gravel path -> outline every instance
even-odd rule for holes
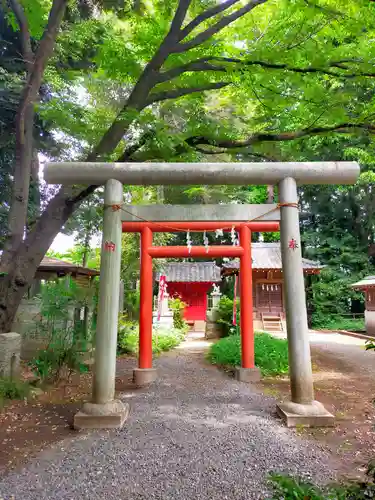
[[[158,359],[160,379],[148,391],[140,390],[123,394],[123,398],[131,404],[131,414],[123,430],[76,434],[74,439],[64,441],[43,452],[19,473],[13,472],[0,481],[0,498],[20,500],[97,500],[186,499],[202,500],[215,499],[245,500],[269,498],[266,483],[267,474],[271,471],[282,471],[324,481],[334,474],[332,461],[318,446],[297,436],[295,432],[287,429],[273,416],[275,403],[273,399],[263,396],[250,387],[232,380],[214,368],[203,364],[199,354],[181,350]],[[128,360],[120,360],[119,375],[129,371],[134,363]]]
[[[363,345],[334,343],[318,341],[311,344],[313,348],[326,352],[336,359],[347,365],[348,371],[353,371],[353,372],[369,376],[375,378],[375,352],[372,350],[366,352],[363,341]]]

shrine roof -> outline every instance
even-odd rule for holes
[[[158,274],[156,279],[159,280],[160,276],[165,275],[167,282],[211,282],[213,283],[221,281],[221,271],[220,267],[216,266],[214,262],[195,262],[183,263],[173,262],[166,265]]]
[[[282,269],[282,264],[280,242],[257,242],[252,244],[252,265],[253,269]],[[310,271],[322,269],[324,266],[319,264],[319,262],[303,258],[302,257],[303,269],[306,271],[310,270]],[[223,263],[223,271],[232,269],[234,270],[239,269],[239,259],[235,259]]]
[[[37,271],[51,272],[55,272],[63,274],[68,274],[72,273],[82,275],[99,276],[100,272],[94,269],[77,265],[70,262],[66,261],[53,257],[45,256],[39,266]]]
[[[375,287],[375,276],[368,276],[357,282],[352,285],[351,286],[351,287],[364,290],[368,288],[371,288]]]

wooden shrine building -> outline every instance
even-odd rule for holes
[[[268,330],[285,330],[285,307],[283,291],[283,276],[280,243],[278,242],[273,243],[259,242],[252,244],[253,308],[254,328]],[[304,276],[318,274],[323,267],[317,262],[302,258]],[[222,269],[222,277],[239,274],[239,259],[224,262]]]

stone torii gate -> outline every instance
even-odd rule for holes
[[[75,428],[98,428],[121,427],[128,416],[128,406],[115,398],[116,345],[117,341],[122,221],[123,185],[177,185],[200,184],[213,185],[238,184],[279,185],[280,229],[289,356],[291,395],[291,401],[278,404],[278,411],[289,426],[302,425],[332,425],[333,417],[322,404],[314,400],[314,396],[300,240],[297,188],[297,184],[354,184],[359,176],[359,165],[355,162],[254,163],[75,163],[48,163],[43,171],[47,183],[68,185],[77,184],[105,184],[105,210],[104,214],[97,329],[92,402],[84,404],[82,410],[75,417]],[[238,228],[247,227],[240,243],[242,248],[251,246],[249,222],[255,214],[250,212],[245,216],[221,224],[225,226],[232,223]],[[149,250],[152,246],[152,232],[148,225],[142,234],[143,240],[148,238],[141,257],[141,261],[152,257]],[[251,287],[247,280],[243,298],[248,297],[251,301]],[[251,269],[251,259],[248,252],[242,265]],[[239,377],[246,380],[246,372]],[[155,377],[151,367],[151,380]],[[141,317],[141,323],[149,320]]]

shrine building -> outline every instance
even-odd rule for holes
[[[285,321],[285,308],[283,288],[283,275],[280,242],[260,242],[251,244],[252,252],[253,306],[253,311],[254,329],[283,331],[281,330],[286,330]],[[319,274],[323,266],[321,266],[318,262],[302,258],[303,272],[305,277],[312,275]],[[224,277],[239,274],[239,259],[225,261],[222,267],[222,276]]]

